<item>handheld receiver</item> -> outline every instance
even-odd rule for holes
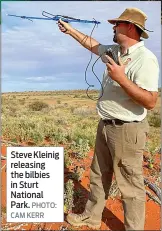
[[[119,65],[118,54],[114,52],[113,52],[111,48],[108,48],[105,53],[107,55],[115,61],[115,63]]]

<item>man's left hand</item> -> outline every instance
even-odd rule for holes
[[[109,63],[106,63],[107,68],[108,72],[109,75],[111,79],[119,83],[121,83],[119,82],[126,78],[125,72],[125,68],[128,63],[131,60],[129,59],[123,64],[120,57],[119,58],[119,65],[117,65],[113,59],[107,55],[108,56],[106,56],[109,61]]]

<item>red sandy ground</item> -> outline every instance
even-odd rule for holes
[[[124,230],[123,221],[124,216],[123,215],[123,210],[120,198],[111,199],[110,197],[107,202],[106,206],[103,213],[102,225],[100,230],[117,230],[119,231]],[[62,227],[67,228],[65,227],[71,228],[69,224],[65,221],[64,223],[7,223],[5,213],[2,213],[2,229],[8,226],[7,230],[36,230],[40,229],[47,230],[60,230]],[[146,215],[145,230],[160,230],[160,205],[151,200],[147,196],[146,205]],[[77,183],[75,187],[79,187],[83,191],[83,195],[87,198],[89,187],[89,168],[92,158],[93,153],[91,151],[88,156],[87,160],[84,160],[85,171],[83,176],[81,182]],[[1,168],[3,168],[1,171],[2,192],[1,196],[2,206],[2,211],[4,211],[6,207],[6,174],[4,165],[6,164],[6,160],[2,160]],[[159,170],[160,166],[160,155],[159,154],[155,155],[156,162],[155,160],[154,170],[150,170],[145,167],[147,163],[143,162],[145,176],[149,177],[154,172],[149,172],[152,171]],[[3,145],[1,148],[2,155],[6,156],[6,146]],[[78,206],[75,211],[79,212],[83,211],[83,205],[79,208]],[[90,230],[86,227],[81,227],[83,228],[78,228],[80,230]],[[65,179],[66,177],[66,171],[65,173]],[[65,218],[66,220],[66,213]]]

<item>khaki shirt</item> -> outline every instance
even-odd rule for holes
[[[141,88],[145,89],[145,90],[158,92],[159,65],[156,56],[149,50],[144,46],[144,42],[142,40],[136,44],[132,46],[128,49],[126,54],[122,55],[120,53],[120,45],[99,45],[99,54],[103,62],[105,62],[105,56],[104,52],[109,48],[112,48],[112,51],[118,53],[118,57],[120,56],[123,63],[129,58],[132,60],[127,64],[125,69],[125,73],[128,79],[129,79],[136,84]],[[130,97],[116,81],[112,80],[109,76],[106,68],[103,75],[103,79],[102,84],[103,88],[103,94],[101,98],[97,101],[97,107],[98,113],[102,119],[118,119],[126,121],[141,121],[145,118],[147,114],[147,110],[143,106],[138,104],[133,101]],[[102,93],[102,91],[100,91],[100,96]]]

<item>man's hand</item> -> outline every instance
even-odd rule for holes
[[[154,108],[157,100],[158,94],[158,92],[151,92],[141,88],[131,81],[130,79],[126,78],[125,71],[125,67],[128,63],[130,60],[131,59],[126,59],[128,60],[124,63],[122,63],[120,57],[119,58],[119,64],[121,65],[117,65],[113,60],[113,59],[108,56],[107,55],[107,59],[108,59],[110,63],[106,63],[106,64],[110,78],[117,82],[132,99],[134,101],[140,105],[141,105],[147,109],[149,110]]]
[[[116,64],[114,60],[110,57],[106,55],[106,56],[109,61],[109,63],[106,63],[107,68],[109,76],[110,76],[110,78],[119,83],[124,79],[126,78],[125,72],[125,68],[128,63],[129,61],[130,63],[130,59],[129,59],[123,64],[119,56],[119,65]]]
[[[70,34],[71,30],[72,32],[73,27],[69,25],[70,24],[63,21],[62,21],[60,18],[58,22],[58,26],[60,30],[60,31],[66,34]]]

